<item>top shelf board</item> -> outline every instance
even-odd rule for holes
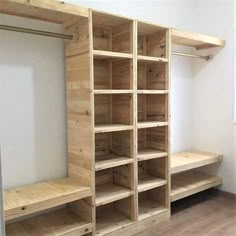
[[[223,155],[221,154],[212,153],[200,151],[188,151],[186,152],[182,152],[174,154],[171,157],[171,174],[179,173],[182,172],[196,168],[200,167],[219,162],[223,160]]]
[[[194,33],[189,32],[175,29],[172,29],[171,32],[172,43],[175,44],[186,46],[193,47],[197,49],[205,49],[213,47],[222,47],[225,45],[225,41],[221,39],[215,37]]]
[[[82,16],[83,17],[89,17],[89,9],[81,7],[77,5],[73,5],[55,0],[47,0],[43,1],[37,0],[32,0],[28,1],[22,0],[2,0],[0,3],[0,13],[18,16],[50,22],[62,24],[67,22],[68,20],[70,23],[73,17],[77,18]]]

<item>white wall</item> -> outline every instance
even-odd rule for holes
[[[3,183],[4,188],[8,188],[66,175],[66,136],[64,76],[63,45],[61,40],[17,33],[0,31],[0,86],[1,90],[0,97],[1,114],[0,119],[0,140],[2,149]],[[113,12],[135,18],[139,18],[166,25],[182,28],[191,29],[192,3],[188,0],[168,0],[148,1],[117,0],[113,1],[105,0],[97,1],[67,1],[82,5]],[[192,61],[184,58],[174,58],[172,65],[172,135],[173,151],[185,150],[192,147],[192,99],[193,95]],[[60,32],[61,28],[57,25],[0,15],[0,23]]]
[[[194,113],[193,146],[200,149],[224,153],[224,160],[219,169],[219,174],[224,177],[224,184],[222,188],[224,190],[236,193],[236,165],[234,145],[235,143],[234,137],[236,133],[236,130],[233,125],[234,87],[234,67],[235,37],[234,14],[234,0],[199,0],[195,2],[195,18],[192,26],[195,31],[217,36],[226,40],[226,46],[216,54],[213,60],[207,63],[198,61],[194,62],[194,75],[193,79],[194,83]],[[217,52],[217,50],[207,50],[211,53]],[[213,168],[212,171],[216,172],[218,168]]]

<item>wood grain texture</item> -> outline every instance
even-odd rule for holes
[[[35,184],[17,188],[12,189],[4,191],[4,204],[5,220],[9,220],[15,218],[43,210],[60,205],[84,198],[92,195],[91,188],[82,185],[73,179],[67,178],[51,181],[43,182]]]
[[[208,152],[193,150],[194,151],[189,151],[177,153],[171,155],[171,173],[173,174],[185,171],[204,166],[215,163],[217,163],[223,160],[223,155],[221,154],[212,153]]]

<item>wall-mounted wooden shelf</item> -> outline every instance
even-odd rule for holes
[[[42,235],[55,235],[59,236],[70,235],[85,235],[92,232],[92,223],[83,220],[70,209],[61,209],[55,211],[38,216],[30,218],[31,219],[24,220],[18,223],[13,223],[6,226],[6,236],[14,236],[19,235],[17,236]]]
[[[91,188],[80,184],[74,180],[70,178],[60,179],[51,181],[43,182],[31,185],[11,189],[4,191],[4,204],[5,220],[9,220],[43,210],[57,206],[81,199],[92,195]]]
[[[173,176],[172,175],[171,192],[171,200],[172,202],[180,199],[194,194],[205,190],[222,184],[222,179],[221,177],[213,176],[208,175],[201,172],[198,172],[192,171],[190,172],[180,173]]]
[[[204,34],[193,33],[181,30],[173,29],[172,28],[171,33],[172,43],[175,44],[186,46],[193,47],[197,49],[204,49],[214,47],[222,47],[225,45],[225,41],[215,37],[203,35]]]
[[[172,154],[171,159],[171,174],[173,174],[185,171],[215,163],[219,162],[223,160],[223,155],[221,154],[212,153],[200,151],[185,151],[187,152],[182,152],[174,154]]]

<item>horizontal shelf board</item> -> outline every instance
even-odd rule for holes
[[[36,212],[67,203],[87,197],[92,195],[92,191],[89,187],[81,185],[77,182],[69,178],[60,179],[44,182],[38,183],[26,186],[10,189],[4,191],[4,206],[5,220],[8,220]]]
[[[145,149],[139,150],[138,153],[138,157],[137,155],[138,161],[140,161],[152,159],[164,157],[168,155],[168,153],[166,152],[161,151],[154,149],[147,148]]]
[[[128,218],[126,216],[115,210],[112,210],[108,212],[101,217],[98,217],[96,220],[96,235],[109,235],[113,232],[123,228],[131,224],[133,224],[133,222]]]
[[[146,175],[144,176],[140,179],[138,181],[138,192],[141,192],[158,187],[165,185],[168,182],[165,180],[154,176]]]
[[[20,222],[6,225],[6,232],[7,236],[15,236],[44,235],[52,235],[63,236],[71,233],[71,235],[84,235],[88,233],[92,232],[92,223],[86,222],[79,218],[77,215],[67,208],[58,210],[28,219]]]
[[[172,154],[171,159],[171,172],[172,174],[177,173],[196,168],[219,162],[223,160],[223,155],[221,154],[212,153],[200,151],[185,151],[187,152],[182,152],[174,154]]]
[[[138,62],[152,62],[156,63],[154,62],[162,63],[166,63],[168,62],[168,58],[154,57],[150,56],[146,56],[138,55],[137,60],[138,58]]]
[[[122,157],[112,154],[108,155],[110,156],[106,156],[106,159],[96,160],[95,165],[95,170],[98,171],[105,169],[110,168],[127,164],[133,163],[134,161],[133,159],[126,157]]]
[[[169,124],[169,122],[165,122],[153,121],[139,121],[137,126],[139,129],[146,128],[159,127],[164,126],[168,126]]]
[[[147,199],[141,199],[139,202],[139,214],[138,219],[141,220],[145,219],[154,215],[161,213],[165,211],[169,211],[165,207],[161,205],[157,202],[152,201]]]
[[[93,54],[95,59],[109,59],[118,58],[122,59],[122,58],[126,59],[130,59],[133,58],[133,55],[128,53],[113,52],[107,51],[97,50],[93,50]]]
[[[132,125],[116,124],[96,124],[94,129],[95,133],[101,133],[108,132],[119,131],[132,130],[133,128],[133,126]]]
[[[105,89],[103,90],[94,90],[94,94],[129,94],[133,93],[133,90],[115,89],[116,90],[112,89]]]
[[[194,194],[205,190],[219,185],[222,184],[222,178],[217,176],[211,176],[204,173],[196,172],[197,171],[193,171],[189,172],[186,172],[178,174],[172,176],[171,185],[171,200],[172,202],[183,198]]]
[[[170,92],[167,90],[138,90],[138,94],[167,94]]]
[[[171,33],[172,43],[180,45],[188,46],[193,47],[197,49],[202,49],[214,47],[222,47],[225,45],[225,41],[215,37],[208,36],[201,34],[184,31],[175,29],[172,29]]]
[[[116,201],[130,196],[133,195],[133,191],[130,190],[121,186],[113,184],[102,184],[104,185],[97,186],[96,189],[96,206],[100,206]]]

